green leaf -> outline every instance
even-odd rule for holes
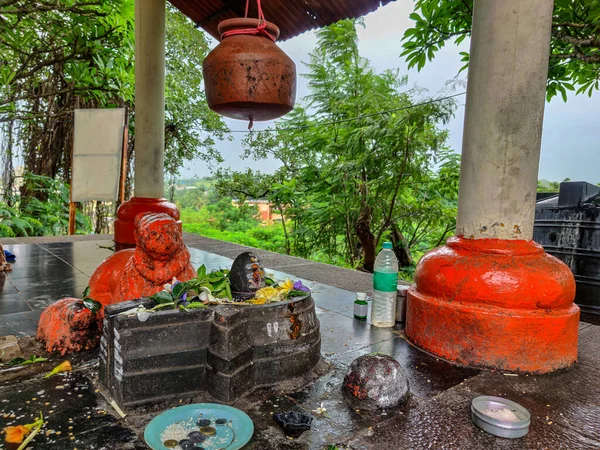
[[[98,313],[102,308],[102,304],[99,302],[88,297],[83,298],[83,305],[93,313]]]
[[[160,304],[164,304],[173,303],[174,299],[171,293],[167,291],[163,290],[149,297],[151,299],[159,303]]]
[[[288,293],[288,297],[295,297],[304,296],[308,295],[308,293],[303,291],[296,290],[292,290]]]
[[[184,307],[187,309],[206,309],[207,307],[208,306],[200,302],[191,302],[186,306]]]
[[[6,364],[11,365],[20,365],[27,360],[21,357],[18,357],[11,360]]]
[[[91,289],[90,286],[87,286],[83,292],[82,297],[82,299],[84,299],[88,297],[90,293]]]
[[[188,287],[186,283],[181,282],[177,284],[172,288],[172,297],[175,299],[179,299],[182,293],[183,294],[188,288]]]
[[[204,278],[206,275],[207,270],[204,264],[203,264],[198,268],[197,272],[198,278]]]

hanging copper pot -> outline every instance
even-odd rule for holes
[[[221,43],[208,54],[203,63],[203,71],[207,101],[210,109],[226,117],[251,121],[262,121],[275,119],[284,115],[294,108],[296,93],[296,64],[273,42],[279,35],[279,27],[269,22],[248,18],[237,18],[223,21],[218,25],[218,31],[221,36]],[[247,34],[255,30],[261,31],[253,34]]]

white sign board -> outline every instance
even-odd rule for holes
[[[116,201],[118,196],[123,146],[123,139],[125,120],[125,109],[75,109],[74,130],[73,157],[71,184],[71,202],[81,202],[94,200],[99,201]]]

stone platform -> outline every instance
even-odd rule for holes
[[[309,378],[256,392],[233,404],[249,413],[255,424],[255,434],[247,449],[323,449],[334,443],[340,449],[595,449],[600,448],[600,428],[597,423],[600,412],[600,327],[585,322],[580,323],[579,364],[572,369],[545,376],[526,376],[473,370],[450,364],[418,350],[405,341],[402,329],[380,329],[352,318],[352,302],[356,291],[369,291],[370,275],[264,251],[255,250],[265,265],[278,279],[288,274],[311,288],[321,326],[323,363],[313,374],[312,383],[299,388]],[[119,418],[98,391],[97,352],[70,358],[75,370],[71,374],[45,379],[39,377],[63,359],[55,358],[46,363],[15,370],[0,368],[0,429],[12,422],[25,423],[42,410],[48,421],[47,434],[36,437],[34,449],[144,449],[143,429],[152,417],[170,407],[203,400],[202,396],[189,396],[148,406],[126,409],[127,418]],[[18,258],[12,274],[0,277],[0,335],[16,334],[27,357],[40,349],[29,336],[33,335],[41,310],[60,297],[76,295],[83,291],[92,272],[101,261],[111,254],[109,236],[80,238],[35,238],[28,240],[0,240]],[[347,407],[341,395],[340,387],[348,366],[355,357],[374,352],[386,353],[397,359],[407,371],[412,395],[409,403],[397,411],[383,411],[374,415]],[[513,441],[493,437],[479,430],[470,421],[469,402],[477,395],[497,395],[522,403],[532,414],[531,432],[526,438]],[[246,247],[186,234],[194,266],[205,264],[209,269],[228,266]],[[311,412],[321,406],[327,414],[315,416],[312,430],[295,439],[286,438],[272,419],[272,413],[293,409]],[[0,442],[0,449],[8,448]]]

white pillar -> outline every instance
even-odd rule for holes
[[[474,7],[461,168],[457,225],[457,234],[469,238],[532,239],[538,173],[552,22],[553,0],[475,0]]]
[[[162,198],[164,194],[164,134],[165,84],[165,45],[166,41],[165,20],[165,0],[135,0],[135,158],[134,197]]]

